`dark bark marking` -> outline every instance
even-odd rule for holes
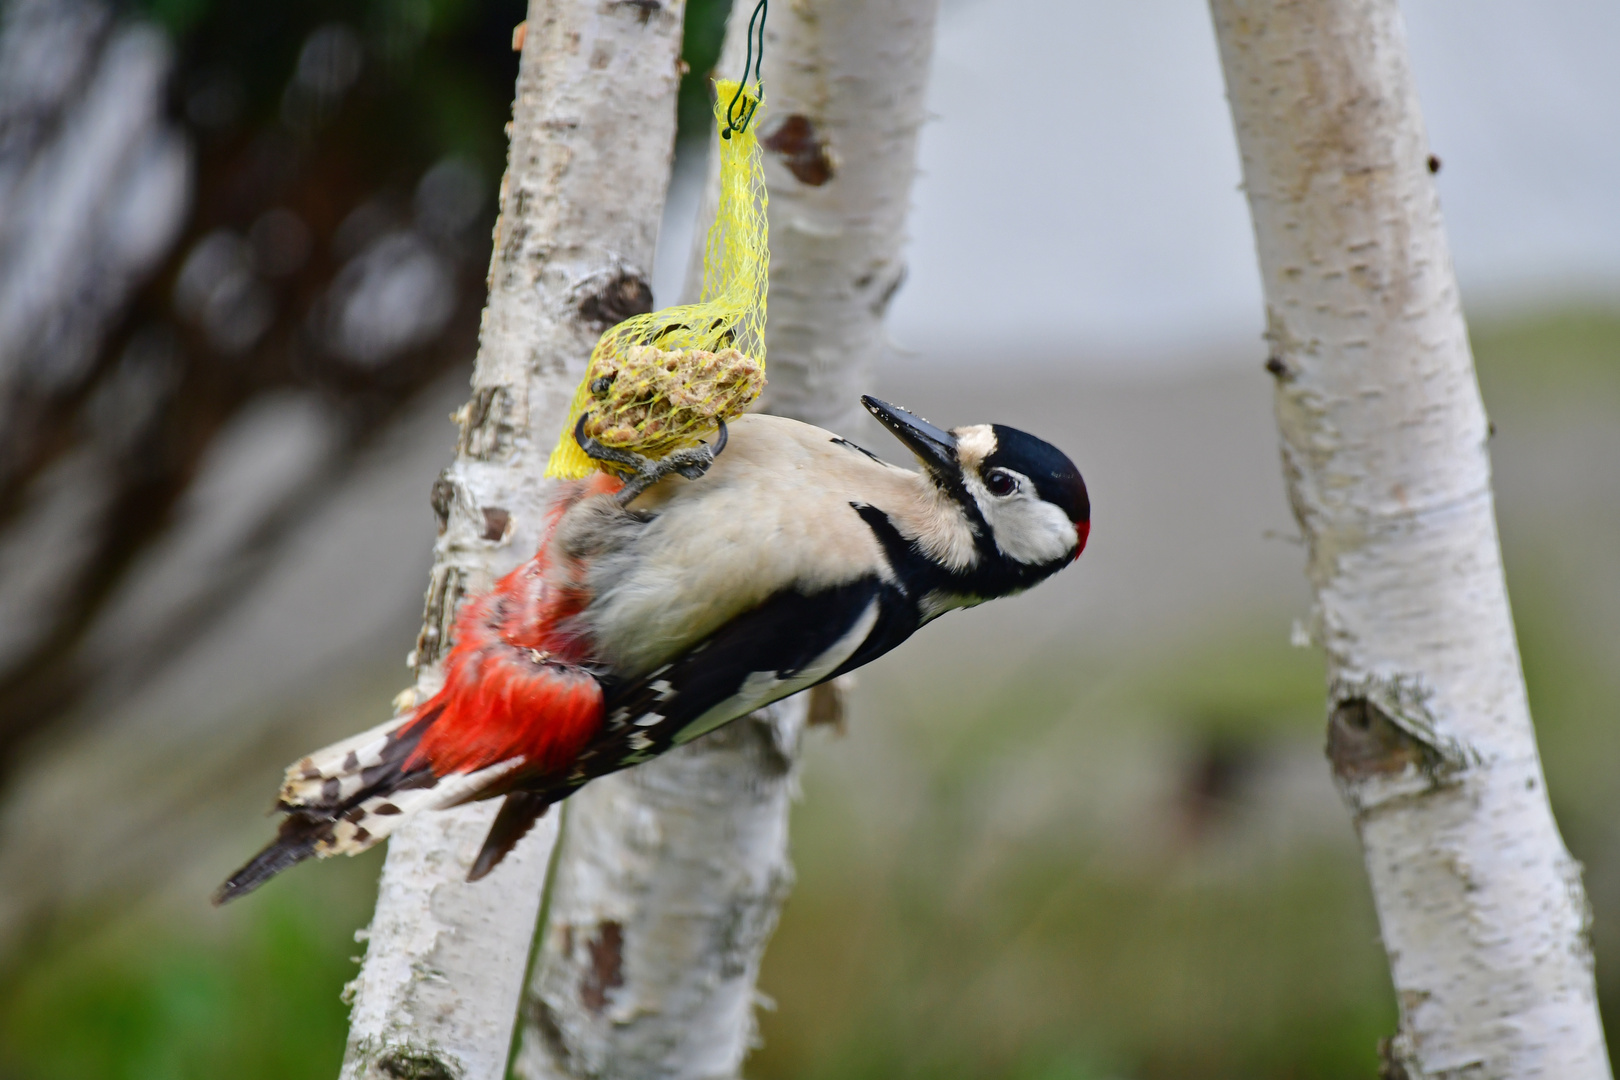
[[[430,504],[436,517],[438,534],[442,535],[447,528],[450,509],[454,499],[455,487],[446,472],[442,472],[435,481],[430,492]]]
[[[539,1031],[541,1039],[554,1060],[558,1062],[565,1062],[569,1060],[569,1053],[567,1042],[555,1013],[543,999],[536,997],[528,1002],[525,1010],[531,1024]]]
[[[430,1051],[408,1046],[390,1048],[375,1060],[375,1069],[392,1080],[460,1080],[463,1071]]]
[[[581,320],[605,329],[636,315],[653,311],[653,295],[649,284],[641,275],[621,269],[611,277],[586,293],[579,303],[577,309]]]
[[[804,115],[795,113],[782,118],[771,125],[760,139],[761,146],[781,156],[784,164],[796,179],[809,186],[822,186],[834,177],[836,170],[827,143],[820,137],[814,122]]]
[[[1427,158],[1426,164],[1429,174],[1438,174],[1442,167],[1442,161],[1437,155],[1431,154]]]
[[[716,921],[715,932],[719,956],[719,974],[722,979],[736,978],[745,974],[753,960],[760,955],[777,925],[779,912],[794,884],[791,868],[779,867],[772,870],[763,890],[738,896],[729,903]]]
[[[581,1001],[590,1012],[599,1016],[607,1005],[609,992],[623,985],[622,959],[623,939],[623,925],[616,921],[600,923],[598,935],[585,943],[590,963],[581,981],[580,990]]]
[[[1378,1046],[1379,1067],[1378,1080],[1410,1080],[1410,1074],[1401,1059],[1393,1037],[1387,1037],[1380,1040]]]
[[[441,566],[435,570],[431,578],[425,601],[423,625],[416,643],[414,666],[419,670],[432,664],[448,647],[458,606],[465,593],[465,572],[454,566]]]
[[[907,279],[908,273],[908,267],[902,264],[871,303],[870,309],[875,316],[881,318],[886,314],[887,309]]]
[[[644,26],[648,25],[652,15],[662,10],[661,0],[618,0],[617,7],[629,7],[637,9],[637,17],[640,25]]]
[[[502,539],[511,520],[511,513],[502,507],[485,507],[482,512],[484,521],[484,526],[482,538],[487,541],[498,541]]]
[[[457,415],[461,425],[457,452],[477,460],[489,460],[510,450],[514,433],[511,418],[513,396],[510,390],[503,386],[479,387],[467,404]]]

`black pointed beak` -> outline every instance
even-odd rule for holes
[[[958,467],[956,438],[950,433],[903,409],[868,395],[862,395],[862,404],[909,448],[930,471],[954,472]]]

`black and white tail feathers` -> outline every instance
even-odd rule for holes
[[[388,836],[400,823],[421,810],[445,808],[478,796],[523,763],[521,757],[475,772],[437,776],[425,763],[406,764],[437,713],[396,719],[306,756],[287,769],[276,808],[288,815],[280,825],[278,837],[221,885],[212,898],[216,906],[249,893],[279,873],[308,858],[362,852]],[[526,824],[505,850],[528,830]],[[500,860],[496,856],[484,870],[484,874]]]

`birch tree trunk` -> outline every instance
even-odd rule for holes
[[[457,415],[460,431],[455,460],[435,485],[431,498],[441,523],[422,629],[412,660],[418,671],[417,700],[435,691],[457,606],[536,550],[544,495],[543,468],[596,337],[605,327],[651,307],[648,280],[671,162],[684,1],[607,4],[591,0],[530,0],[508,154],[471,400]],[[488,878],[470,886],[463,880],[497,808],[489,802],[420,817],[391,838],[364,965],[352,988],[354,1008],[343,1078],[454,1077],[458,1080],[500,1080],[503,1076],[556,827],[554,814],[534,830]]]
[[[1394,0],[1211,0],[1262,269],[1284,470],[1292,503],[1309,545],[1307,573],[1315,592],[1310,634],[1327,652],[1330,683],[1328,754],[1361,839],[1401,1012],[1398,1034],[1384,1046],[1384,1076],[1406,1078],[1593,1080],[1611,1075],[1597,1009],[1580,869],[1562,845],[1545,791],[1502,573],[1486,444],[1488,427],[1473,369],[1399,13]]]
[[[808,711],[834,708],[830,686],[766,709],[638,768],[595,781],[568,802],[567,824],[514,1070],[522,1080],[595,1077],[706,1080],[735,1077],[755,1038],[755,983],[765,945],[792,880],[786,840],[799,741]],[[882,317],[904,274],[900,253],[932,47],[937,0],[827,0],[775,7],[767,34],[762,142],[766,148],[772,259],[767,409],[819,424],[839,425],[852,417],[882,346]],[[720,71],[739,72],[750,3],[734,8]]]

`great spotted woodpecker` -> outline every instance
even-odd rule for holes
[[[1078,558],[1089,536],[1090,505],[1083,478],[1063,452],[1022,431],[992,423],[945,430],[888,403],[864,396],[863,404],[918,457],[924,471],[902,470],[826,430],[770,415],[743,415],[710,446],[650,464],[578,437],[588,453],[638,469],[627,483],[606,475],[558,486],[538,553],[461,611],[440,692],[404,716],[309,755],[288,768],[277,807],[285,814],[278,838],[220,887],[215,903],[241,896],[305,857],[359,852],[382,840],[410,814],[504,794],[505,800],[468,878],[486,875],[549,807],[596,777],[642,762],[762,706],[868,663],[944,612],[1028,589]]]

